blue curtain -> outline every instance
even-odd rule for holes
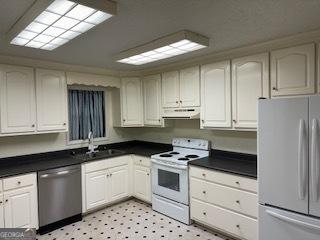
[[[97,91],[75,90],[68,90],[69,112],[69,139],[71,140],[88,139],[88,134],[91,130],[93,133],[95,138],[100,137],[105,137],[105,97],[103,91]]]

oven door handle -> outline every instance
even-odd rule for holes
[[[160,162],[156,161],[158,160],[153,160],[152,158],[152,163],[155,163],[153,164],[164,166],[173,168],[178,169],[184,170],[188,169],[188,166],[182,165],[175,165],[167,164]]]

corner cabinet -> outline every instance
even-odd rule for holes
[[[201,128],[231,128],[232,125],[231,120],[231,84],[230,65],[230,61],[225,61],[217,63],[209,64],[201,66],[201,114],[200,118],[201,120],[200,124]]]
[[[36,88],[37,110],[37,130],[40,131],[57,131],[55,130],[67,131],[67,86],[66,81],[65,72],[50,70],[40,69],[36,69]]]
[[[268,53],[261,54],[239,58],[232,60],[232,105],[233,127],[235,129],[244,130],[257,129],[258,111],[258,100],[260,97],[269,98],[269,58]]]
[[[282,49],[271,52],[271,89],[272,97],[283,96],[295,95],[310,94],[314,94],[316,90],[315,71],[316,71],[315,56],[315,43],[305,45]]]
[[[159,74],[155,75],[145,76],[142,81],[143,89],[144,114],[144,122],[145,126],[162,126],[163,124],[163,120],[161,117],[161,76],[162,75]]]
[[[126,127],[132,127],[143,126],[143,111],[142,90],[142,86],[140,78],[134,77],[129,77],[125,78],[121,78],[121,82],[121,126]]]
[[[22,133],[31,133],[36,131],[36,113],[35,90],[34,72],[32,68],[6,65],[0,65],[0,98],[1,128],[1,133],[5,134]]]

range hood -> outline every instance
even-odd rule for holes
[[[167,119],[199,119],[200,117],[200,108],[198,107],[192,107],[194,108],[189,108],[163,109],[162,116],[162,118]]]

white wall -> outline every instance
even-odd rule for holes
[[[255,154],[257,153],[257,143],[256,132],[242,132],[238,131],[218,130],[200,130],[200,124],[199,120],[168,120],[172,122],[172,127],[166,128],[137,128],[129,129],[125,132],[132,138],[139,140],[156,142],[167,143],[171,143],[172,137],[181,137],[200,138],[210,140],[212,143],[212,147],[215,149],[239,152]]]

